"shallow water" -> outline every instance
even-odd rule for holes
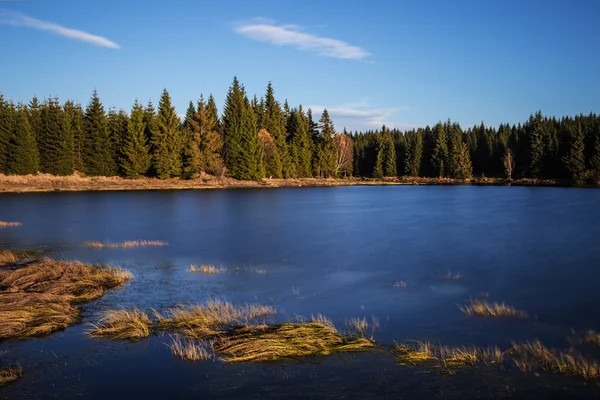
[[[507,187],[350,187],[283,189],[20,194],[0,194],[0,220],[22,221],[22,227],[0,229],[0,247],[17,249],[46,248],[52,257],[124,266],[136,276],[132,282],[85,306],[82,323],[46,338],[0,342],[8,360],[20,360],[24,370],[23,379],[0,389],[0,398],[132,398],[187,398],[198,395],[220,398],[322,398],[382,398],[389,397],[486,398],[600,396],[598,383],[573,377],[503,371],[495,367],[466,369],[447,377],[419,368],[398,365],[386,350],[396,341],[425,339],[448,344],[509,346],[511,341],[541,339],[550,347],[568,347],[570,330],[600,329],[600,316],[595,309],[600,300],[599,282],[600,191],[591,189]],[[169,337],[156,337],[137,343],[90,339],[85,336],[86,323],[96,320],[98,312],[109,308],[134,306],[161,310],[180,303],[201,302],[213,296],[239,304],[256,303],[275,305],[279,321],[323,312],[342,328],[346,318],[376,316],[382,325],[374,337],[382,347],[380,351],[285,362],[231,365],[218,361],[190,363],[175,359],[164,344]],[[528,312],[533,318],[522,320],[467,318],[456,307],[483,292],[489,293],[489,301],[502,301]],[[163,240],[170,246],[157,248],[96,249],[83,246],[84,241],[122,241],[127,240]],[[212,264],[228,268],[225,274],[207,276],[186,272],[190,264]],[[405,281],[406,288],[393,287],[397,281]],[[584,349],[588,354],[598,356],[592,349]],[[446,279],[460,273],[460,279]]]

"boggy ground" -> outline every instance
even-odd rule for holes
[[[260,181],[242,181],[227,177],[217,177],[204,174],[200,178],[189,180],[182,180],[177,178],[162,180],[151,178],[127,179],[119,177],[87,177],[77,174],[69,176],[55,176],[47,174],[30,175],[22,176],[0,174],[0,192],[39,192],[62,191],[99,191],[122,190],[160,190],[193,189],[244,188],[312,187],[367,185],[462,185],[466,184],[487,185],[501,185],[509,183],[503,178],[479,178],[465,179],[409,177],[375,179],[350,177],[342,179],[301,178],[295,179],[264,179]],[[519,179],[509,182],[514,185],[549,186],[562,185],[569,185],[568,181],[553,180]]]

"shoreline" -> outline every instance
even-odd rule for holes
[[[0,193],[64,192],[103,191],[165,190],[193,190],[255,188],[327,187],[342,186],[384,186],[423,185],[441,185],[452,186],[456,185],[497,186],[536,186],[569,187],[575,186],[570,181],[547,179],[520,179],[509,181],[502,178],[474,178],[465,180],[446,178],[400,177],[378,179],[370,178],[306,178],[284,179],[264,179],[260,181],[242,181],[226,177],[217,177],[204,175],[199,178],[190,180],[183,180],[176,178],[161,180],[154,178],[147,178],[129,179],[118,177],[84,177],[76,174],[69,176],[57,176],[46,174],[18,176],[0,174]]]

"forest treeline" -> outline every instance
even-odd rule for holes
[[[543,116],[540,111],[532,115],[525,123],[516,125],[501,124],[497,129],[483,124],[465,129],[450,120],[435,125],[403,132],[383,126],[379,130],[363,132],[337,132],[326,109],[316,122],[311,111],[276,100],[271,82],[262,98],[249,97],[241,83],[234,77],[220,116],[213,95],[190,102],[183,119],[179,119],[166,88],[156,108],[150,100],[145,106],[136,100],[129,112],[112,108],[107,111],[95,90],[86,106],[70,101],[61,104],[57,98],[39,99],[35,96],[28,104],[8,102],[0,93],[0,173],[20,175],[42,173],[70,175],[77,171],[90,176],[156,177],[162,179],[177,177],[191,180],[202,173],[239,179],[331,177],[355,176],[380,178],[398,176],[445,177],[460,179],[475,177],[538,178],[571,179],[575,181],[598,181],[600,174],[600,117],[594,114],[557,119]]]

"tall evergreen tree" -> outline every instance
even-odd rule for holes
[[[423,137],[422,130],[420,129],[412,135],[408,141],[406,149],[407,149],[405,157],[405,171],[404,171],[406,175],[415,177],[420,176],[420,172],[422,159],[423,147]]]
[[[83,110],[80,104],[67,101],[64,105],[64,110],[70,121],[70,127],[73,138],[73,163],[75,171],[84,171],[84,161],[86,140],[85,129],[85,118]]]
[[[8,171],[9,151],[10,141],[13,135],[15,127],[15,122],[17,118],[17,113],[13,103],[11,102],[7,102],[0,93],[0,173],[7,173]]]
[[[29,111],[26,107],[21,105],[18,111],[18,119],[15,133],[11,141],[9,163],[8,169],[10,173],[19,175],[36,174],[39,170],[39,154],[35,135],[29,123]]]
[[[88,175],[105,176],[109,176],[114,175],[115,171],[113,147],[108,126],[107,117],[104,108],[95,89],[86,108],[84,121],[86,141],[84,155],[84,170]]]
[[[136,178],[144,175],[148,170],[150,166],[150,160],[149,147],[147,143],[146,132],[146,126],[143,107],[136,100],[133,106],[127,128],[127,132],[121,152],[120,166],[125,176],[131,178]]]
[[[319,121],[320,133],[319,131],[316,147],[317,147],[317,151],[315,159],[317,176],[322,177],[334,177],[336,173],[337,155],[337,149],[334,142],[335,129],[328,112],[325,108]]]
[[[432,160],[431,160],[437,174],[440,178],[446,176],[448,155],[446,130],[444,126],[440,123],[438,123],[435,128],[435,139],[433,151]]]
[[[157,176],[161,179],[166,179],[172,177],[177,177],[181,175],[181,150],[182,146],[179,128],[180,122],[175,110],[171,103],[171,99],[168,92],[165,88],[162,93],[158,108],[154,133],[152,141],[155,152],[153,155],[153,162]]]
[[[594,145],[593,154],[590,161],[590,168],[595,180],[598,181],[600,178],[600,135],[596,134]]]
[[[453,161],[453,177],[459,179],[468,179],[472,177],[472,167],[469,149],[467,144],[466,144],[461,141],[454,148],[452,157]]]
[[[55,175],[70,175],[74,172],[73,165],[73,138],[70,125],[71,123],[69,116],[64,111],[57,98],[50,98],[42,108],[41,123],[42,121],[42,129],[38,144],[40,157],[40,171]]]
[[[530,155],[530,172],[532,176],[537,177],[543,174],[544,154],[545,150],[544,141],[544,132],[542,116],[541,112],[538,111],[535,115],[530,117],[528,127],[530,131],[530,141],[529,139],[530,149],[529,153]]]
[[[28,107],[29,113],[29,123],[33,133],[36,139],[36,144],[38,139],[41,132],[41,109],[42,105],[39,101],[35,94],[30,102]]]
[[[397,176],[396,156],[395,145],[389,130],[384,126],[382,129],[383,155],[384,164],[383,165],[383,172],[384,176]]]
[[[567,156],[563,161],[567,167],[571,175],[571,177],[574,181],[578,181],[582,179],[584,174],[586,165],[585,166],[584,150],[583,133],[581,124],[580,122],[572,134],[569,152]]]
[[[277,153],[280,159],[279,163],[274,166],[273,177],[276,178],[286,177],[287,178],[292,176],[293,168],[290,155],[287,147],[286,140],[287,135],[286,128],[286,120],[282,109],[280,105],[275,99],[272,85],[269,81],[265,97],[264,114],[262,117],[260,127],[267,130],[271,136],[277,148]],[[278,165],[281,165],[281,171],[278,170]]]
[[[291,137],[290,144],[290,151],[297,177],[303,178],[307,178],[312,176],[311,166],[313,149],[312,142],[309,132],[309,122],[303,111],[302,106],[299,106],[298,109],[291,110],[289,119],[288,130]]]

